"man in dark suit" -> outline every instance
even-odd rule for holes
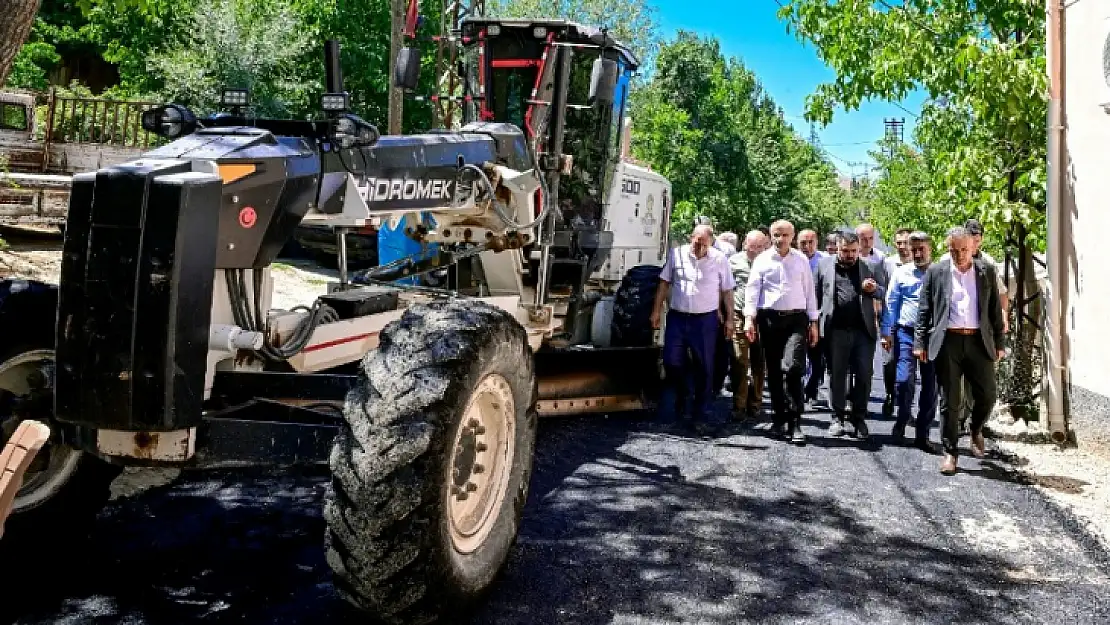
[[[838,233],[836,256],[822,259],[816,268],[815,285],[819,310],[818,327],[821,341],[826,344],[831,402],[834,414],[829,430],[830,435],[837,436],[843,434],[845,420],[853,425],[857,437],[864,438],[868,436],[867,409],[870,392],[882,294],[873,266],[860,258],[860,243],[857,233],[846,231]],[[850,374],[854,374],[855,381],[851,388],[852,408],[850,416],[846,406]]]
[[[940,471],[948,476],[956,473],[962,396],[962,383],[966,380],[974,402],[970,425],[972,454],[981,459],[985,454],[985,442],[982,429],[996,401],[995,362],[1003,356],[1004,327],[1001,301],[995,268],[988,263],[975,257],[971,234],[963,227],[949,229],[947,241],[950,258],[931,265],[925,274],[920,293],[913,354],[921,361],[933,361],[940,390],[942,437],[945,455]]]

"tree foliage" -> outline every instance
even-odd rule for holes
[[[737,58],[725,59],[716,40],[681,31],[674,40],[662,44],[651,82],[634,94],[634,153],[672,180],[674,196],[673,224],[681,233],[689,230],[696,215],[710,216],[720,229],[745,230],[784,217],[792,219],[798,227],[807,226],[825,231],[843,223],[848,207],[847,198],[837,184],[835,169],[785,122],[782,112],[754,75]]]
[[[323,89],[317,75],[305,61],[311,59],[317,32],[286,3],[255,0],[199,0],[192,14],[192,28],[177,41],[149,59],[147,64],[153,75],[162,85],[161,93],[168,99],[190,105],[200,112],[218,111],[221,90],[225,87],[250,89],[253,113],[268,117],[290,117],[292,111],[309,111],[314,98]]]
[[[15,87],[40,88],[61,59],[52,53],[101,58],[117,67],[120,81],[105,94],[116,98],[163,100],[179,97],[209,107],[224,86],[251,86],[253,101],[260,103],[254,113],[303,118],[317,114],[324,81],[323,40],[331,38],[340,40],[345,83],[354,111],[373,123],[385,124],[388,94],[390,20],[388,0],[263,0],[254,3],[236,0],[141,0],[141,10],[119,11],[114,0],[91,1],[84,12],[75,12],[72,0],[45,0],[29,41],[19,55],[28,70]],[[405,110],[406,131],[424,130],[431,125],[431,105],[413,102]],[[418,34],[426,40],[438,29],[439,2],[422,0],[422,12],[428,16]],[[425,54],[420,93],[431,94],[434,86],[434,54]],[[87,47],[76,51],[75,42]]]
[[[807,100],[806,117],[822,124],[830,123],[837,108],[852,110],[868,99],[899,100],[916,90],[923,90],[929,97],[915,131],[916,150],[899,152],[893,159],[880,160],[886,174],[872,216],[875,221],[930,228],[941,216],[950,226],[972,216],[982,219],[996,246],[1012,222],[1023,226],[1032,245],[1043,246],[1046,172],[1045,155],[1047,84],[1045,65],[1044,4],[1022,0],[904,0],[899,4],[870,0],[790,0],[779,13],[801,40],[814,44],[821,59],[837,73],[834,81],[821,85]],[[895,188],[907,175],[920,193],[914,213]]]

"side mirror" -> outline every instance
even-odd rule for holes
[[[406,91],[411,91],[416,89],[419,83],[421,62],[420,48],[404,47],[399,51],[394,68],[394,78],[395,86]]]
[[[615,96],[618,68],[618,62],[598,56],[593,63],[588,100],[587,104],[592,106],[612,104]]]

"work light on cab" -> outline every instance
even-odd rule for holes
[[[156,135],[170,139],[174,139],[191,133],[196,129],[197,123],[196,117],[187,107],[176,104],[168,104],[143,112],[141,122],[143,129]]]
[[[332,125],[331,139],[336,146],[342,149],[347,149],[355,147],[368,147],[373,145],[378,141],[380,134],[376,127],[366,122],[354,114],[342,114],[335,118]]]

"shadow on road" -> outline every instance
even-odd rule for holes
[[[889,534],[864,523],[834,498],[785,491],[771,497],[741,494],[712,483],[728,477],[709,474],[689,481],[678,465],[646,460],[633,449],[642,437],[659,437],[646,422],[623,419],[542,422],[533,484],[518,545],[504,575],[473,623],[516,624],[643,622],[666,619],[712,623],[788,620],[840,610],[866,620],[869,608],[877,603],[919,622],[946,614],[967,622],[995,622],[1027,611],[1013,595],[1014,580],[1004,577],[1006,563]],[[334,594],[323,557],[322,497],[327,475],[262,472],[203,473],[113,504],[100,519],[91,550],[60,563],[54,579],[34,581],[35,593],[23,595],[15,622],[25,625],[66,622],[147,624],[213,622],[343,625],[358,622]],[[731,454],[766,454],[766,447],[721,440]],[[674,437],[673,445],[715,445]]]
[[[833,609],[849,612],[866,621],[870,606],[880,605],[903,614],[911,623],[955,614],[963,622],[1000,622],[1026,611],[1021,602],[1002,591],[1015,585],[1004,573],[1008,565],[972,552],[951,552],[941,540],[928,545],[863,524],[850,510],[836,503],[835,493],[819,497],[788,491],[771,498],[747,496],[713,485],[714,475],[689,482],[675,466],[663,466],[630,456],[611,444],[625,439],[620,424],[573,424],[545,433],[531,499],[515,556],[479,622],[496,624],[553,623],[669,622],[734,623],[743,620],[759,622],[821,616]],[[593,474],[600,464],[609,469],[600,479]]]

